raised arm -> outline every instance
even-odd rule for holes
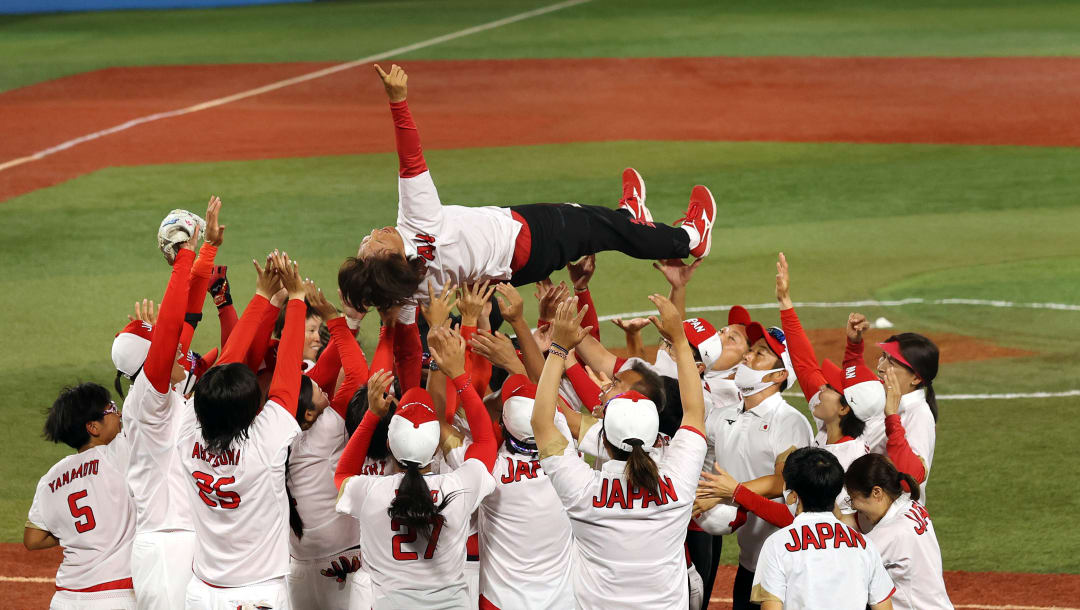
[[[183,321],[188,289],[188,278],[194,257],[194,246],[198,237],[198,228],[192,239],[183,244],[176,256],[166,291],[159,310],[149,350],[142,371],[156,392],[163,394],[168,393],[171,382],[172,367],[177,358],[177,353]]]
[[[395,136],[399,162],[399,177],[411,178],[428,170],[423,155],[417,128],[412,118],[407,105],[407,74],[400,66],[393,64],[388,74],[376,63],[375,68],[381,79],[388,95],[395,127]]]
[[[511,326],[518,339],[518,343],[522,353],[522,361],[529,377],[534,382],[538,381],[544,366],[544,357],[532,334],[532,329],[523,316],[523,300],[516,288],[508,283],[501,283],[496,286],[496,299],[498,300],[503,317]]]
[[[559,303],[554,314],[552,342],[538,386],[531,420],[536,444],[540,451],[541,458],[561,453],[568,443],[554,423],[554,418],[558,395],[559,382],[562,376],[569,351],[579,344],[586,338],[591,338],[588,327],[581,328],[581,322],[587,313],[588,307],[577,310],[577,297]]]
[[[209,201],[206,214],[206,229],[205,240],[191,270],[184,320],[186,327],[190,327],[190,331],[182,333],[180,346],[182,353],[187,353],[195,329],[202,316],[202,312],[206,294],[214,268],[214,260],[218,249],[223,242],[223,237],[226,227],[219,224],[218,219],[222,205],[220,198],[213,196]]]
[[[588,307],[588,312],[582,321],[582,325],[592,328],[590,333],[595,339],[600,340],[599,322],[595,306],[588,285],[595,272],[595,255],[590,255],[575,263],[567,263],[567,269],[574,288],[574,292],[578,299],[579,308]]]
[[[827,383],[821,371],[811,343],[803,328],[790,300],[790,275],[785,255],[781,252],[778,256],[776,282],[776,294],[780,309],[781,324],[785,335],[792,363],[799,385],[808,401]],[[842,392],[842,388],[835,389]]]
[[[680,259],[657,260],[652,266],[664,275],[670,286],[669,299],[676,307],[679,313],[680,319],[686,319],[686,297],[688,284],[693,274],[703,259],[697,259],[688,266]]]
[[[649,297],[659,312],[659,320],[654,316],[649,319],[669,337],[672,344],[672,352],[677,366],[679,387],[683,409],[682,427],[688,427],[696,431],[704,437],[705,433],[703,388],[691,348],[686,337],[680,312],[670,300],[658,294],[654,294]]]
[[[380,420],[388,411],[389,407],[386,392],[393,382],[393,375],[388,370],[375,370],[367,382],[368,390],[368,409],[357,428],[349,440],[337,465],[334,477],[335,485],[339,491],[344,483],[349,477],[362,474],[364,464],[372,437]]]
[[[301,383],[304,328],[306,312],[304,284],[300,277],[297,263],[290,260],[284,253],[274,256],[274,267],[289,295],[285,321],[280,342],[278,347],[277,358],[272,381],[268,393],[268,400],[276,403],[295,416]]]
[[[335,346],[345,373],[345,377],[340,387],[332,395],[330,402],[332,408],[344,419],[346,415],[348,404],[357,389],[367,381],[368,375],[367,363],[346,318],[334,305],[329,302],[321,290],[316,287],[313,282],[307,281],[305,285],[306,300],[327,324],[331,334],[331,345]]]
[[[420,385],[422,374],[422,360],[423,348],[420,338],[418,326],[415,319],[415,309],[411,309],[412,313],[410,317],[411,321],[406,323],[399,319],[395,325],[393,331],[395,336],[393,349],[395,362],[395,370],[402,392]]]
[[[274,272],[271,255],[266,258],[265,266],[260,266],[254,259],[252,262],[257,274],[255,294],[243,312],[227,343],[223,347],[221,356],[217,364],[226,364],[236,362],[244,362],[265,312],[271,305],[269,299],[277,289],[278,279]]]
[[[465,341],[457,332],[445,327],[438,327],[429,334],[429,348],[432,357],[444,373],[452,379],[459,400],[464,410],[474,442],[466,450],[465,459],[479,459],[490,472],[494,466],[497,450],[497,445],[491,419],[465,370]]]

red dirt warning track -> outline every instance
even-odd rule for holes
[[[405,61],[412,80],[411,101],[428,148],[504,146],[627,139],[981,144],[1057,146],[1080,146],[1080,58],[648,58],[454,61]],[[368,68],[357,68],[211,109],[142,125],[0,172],[0,201],[109,166],[385,152],[393,151],[383,91]],[[0,164],[125,121],[237,93],[333,65],[325,63],[110,68],[0,93]]]

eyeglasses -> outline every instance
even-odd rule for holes
[[[119,413],[117,405],[114,401],[110,400],[107,404],[104,411],[103,415],[115,414]]]

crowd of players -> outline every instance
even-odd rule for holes
[[[400,161],[398,226],[374,230],[338,271],[340,308],[300,272],[298,263],[277,250],[255,264],[256,292],[238,317],[218,250],[225,242],[220,200],[212,197],[204,218],[176,210],[162,223],[158,241],[172,269],[160,305],[142,301],[112,344],[117,394],[131,380],[121,411],[105,387],[89,382],[63,389],[48,412],[44,436],[78,450],[52,467],[39,481],[23,537],[28,550],[64,546],[51,608],[343,609],[378,608],[641,608],[704,609],[709,605],[724,535],[738,537],[740,565],[730,589],[734,608],[950,608],[933,524],[924,503],[935,446],[937,347],[922,334],[898,333],[881,344],[876,371],[864,365],[866,317],[851,313],[841,365],[819,360],[791,302],[788,262],[780,253],[775,280],[781,325],[768,328],[735,305],[719,329],[703,317],[686,319],[685,302],[690,280],[711,247],[715,203],[705,187],[694,187],[686,215],[674,227],[653,221],[639,173],[626,170],[618,209],[562,203],[475,209],[440,204],[406,101],[406,73],[395,65],[388,74],[376,66],[390,99]],[[625,335],[627,357],[605,348],[589,284],[603,249],[654,260],[669,293],[648,295],[658,316],[614,321]],[[217,307],[221,347],[201,356],[189,350],[208,294]],[[357,338],[360,321],[372,312],[381,318],[377,343],[369,363]],[[535,283],[539,319],[527,320],[518,287]],[[647,358],[640,332],[652,323],[663,338],[654,358]],[[806,398],[815,426],[784,397],[797,385]],[[569,270],[570,285],[547,279],[562,266]]]

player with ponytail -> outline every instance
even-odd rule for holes
[[[611,458],[599,471],[591,469],[554,424],[559,382],[566,365],[566,356],[591,330],[580,326],[588,307],[578,311],[576,297],[559,304],[555,316],[552,343],[538,386],[531,423],[542,467],[547,474],[570,519],[574,537],[575,561],[580,564],[573,572],[574,590],[577,607],[689,607],[689,588],[684,543],[697,484],[705,456],[703,388],[677,307],[664,297],[653,294],[650,299],[660,312],[660,320],[653,320],[672,340],[672,349],[677,366],[683,413],[682,425],[658,459],[654,450],[660,429],[656,404],[636,391],[629,391],[607,400],[602,435]]]
[[[888,458],[879,454],[872,453],[855,460],[849,467],[844,478],[845,485],[859,514],[861,526],[880,554],[887,571],[897,590],[892,599],[894,608],[901,610],[920,608],[952,608],[943,579],[940,549],[929,513],[919,502],[919,488],[912,476],[898,470]],[[901,486],[907,485],[910,495]]]
[[[433,474],[430,467],[440,443],[442,429],[435,403],[426,389],[414,386],[402,396],[388,426],[387,443],[402,472],[386,476],[364,476],[364,464],[373,434],[390,405],[386,393],[393,379],[385,370],[377,370],[368,381],[368,408],[338,463],[334,481],[339,490],[338,511],[358,519],[363,540],[363,558],[372,581],[372,605],[374,609],[412,607],[439,609],[470,607],[464,572],[465,548],[470,516],[496,485],[491,475],[497,449],[494,431],[488,414],[465,371],[465,343],[459,334],[442,326],[429,333],[429,350],[440,369],[450,377],[465,412],[473,438],[460,467],[449,473]]]

